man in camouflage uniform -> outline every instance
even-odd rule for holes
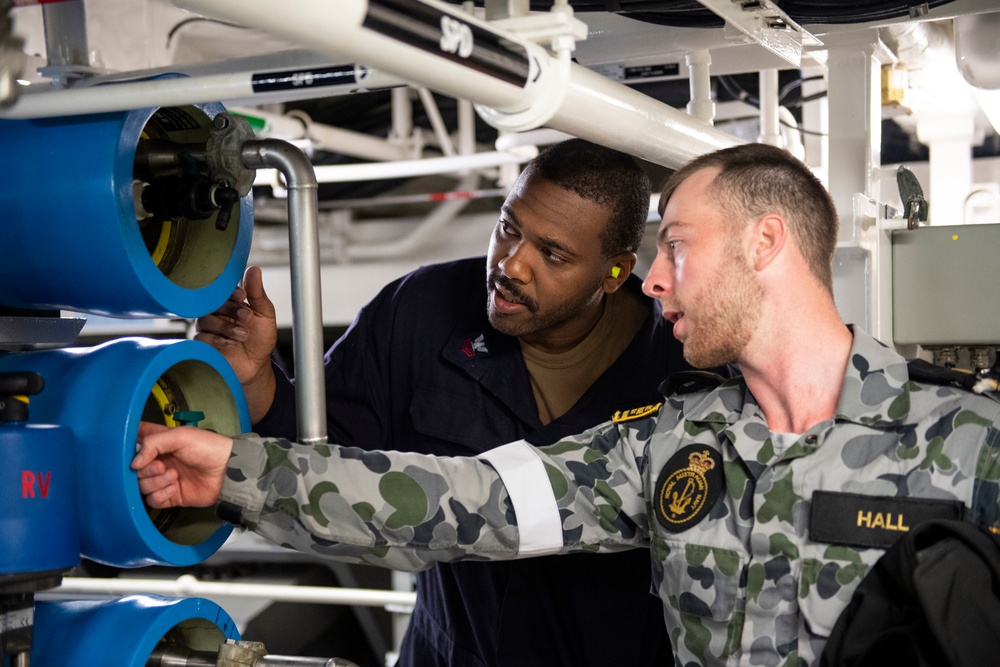
[[[517,441],[472,458],[438,458],[335,447],[317,448],[247,436],[235,440],[189,428],[163,431],[144,425],[136,461],[141,489],[153,507],[217,504],[221,515],[283,545],[323,556],[415,570],[440,560],[516,558],[548,553],[649,548],[656,587],[679,665],[816,665],[829,632],[859,581],[895,538],[924,518],[964,518],[992,528],[1000,526],[998,504],[1000,404],[982,396],[913,380],[903,359],[859,329],[844,326],[833,303],[831,269],[837,221],[832,200],[804,165],[776,147],[747,145],[707,154],[677,171],[663,188],[657,257],[643,286],[647,294],[660,300],[689,361],[700,368],[738,361],[745,375],[725,381],[701,376],[674,377],[664,385],[664,406],[626,406],[604,425],[537,450]]]

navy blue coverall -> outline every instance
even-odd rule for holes
[[[493,330],[487,318],[486,259],[482,257],[424,267],[387,285],[359,314],[350,328],[327,353],[325,367],[330,441],[372,449],[405,450],[441,455],[471,456],[522,437],[541,445],[608,420],[614,412],[661,402],[658,385],[670,372],[689,369],[669,322],[663,320],[659,304],[649,299],[651,313],[628,348],[569,412],[543,428],[517,339]],[[400,666],[602,666],[637,667],[673,664],[659,599],[650,592],[649,555],[644,549],[616,554],[553,556],[506,562],[441,564],[417,575],[417,604],[401,650]],[[280,375],[274,405],[254,430],[260,434],[295,438],[294,388]],[[642,283],[633,274],[624,287],[639,292]]]

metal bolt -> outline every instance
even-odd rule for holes
[[[942,347],[934,350],[934,364],[947,368],[954,368],[958,362],[958,347]]]
[[[970,364],[975,371],[987,369],[990,367],[990,348],[986,347],[975,347],[970,349]]]

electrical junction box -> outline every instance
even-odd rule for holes
[[[996,224],[922,227],[914,230],[897,230],[892,232],[892,330],[894,344],[981,346],[1000,345],[1000,295],[997,290],[1000,243],[1000,225]]]

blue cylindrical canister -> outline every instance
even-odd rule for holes
[[[0,524],[4,545],[0,552],[0,576],[69,570],[79,563],[80,541],[76,505],[76,478],[73,436],[70,430],[53,424],[34,424],[27,409],[28,397],[11,395],[15,390],[0,389]],[[1,376],[0,386],[12,385],[4,380],[14,377],[12,373]],[[15,410],[6,409],[9,403],[15,403]]]
[[[215,651],[228,639],[240,640],[239,632],[233,619],[217,604],[203,598],[172,598],[148,595],[137,595],[117,599],[98,601],[37,601],[35,613],[35,644],[31,652],[31,667],[64,667],[70,665],[98,665],[118,667],[145,667],[152,652],[169,641],[197,651]]]
[[[199,171],[196,155],[203,154],[213,117],[225,110],[219,103],[181,107],[30,120],[0,120],[0,144],[5,158],[0,162],[0,242],[5,261],[0,262],[0,305],[27,309],[65,309],[114,317],[203,316],[224,303],[240,279],[248,257],[252,235],[252,194],[240,198],[225,229],[217,229],[214,214],[203,220],[163,214],[147,217],[138,204],[143,179],[136,176],[152,162],[155,169],[170,169],[183,175]],[[156,146],[192,146],[166,167],[159,166]]]
[[[175,426],[174,414],[185,416],[183,421],[232,436],[250,430],[249,416],[240,384],[228,363],[216,350],[198,341],[122,338],[89,348],[72,348],[12,353],[0,356],[0,370],[29,370],[46,378],[46,389],[31,401],[31,417],[40,422],[57,424],[72,431],[76,439],[77,507],[80,524],[81,554],[92,560],[118,567],[157,565],[188,566],[202,561],[216,551],[231,533],[232,527],[216,518],[213,508],[175,508],[168,510],[147,509],[139,491],[136,473],[129,466],[135,454],[140,420]]]

